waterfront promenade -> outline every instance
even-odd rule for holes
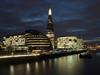
[[[6,55],[0,56],[0,63],[6,64],[4,63],[8,62],[10,65],[10,63],[23,62],[31,61],[40,60],[47,58],[51,58],[64,56],[69,55],[76,54],[88,51],[86,50],[77,50],[75,51],[71,50],[67,51],[63,50],[62,52],[58,52],[57,50],[53,50],[52,52],[39,54],[40,53],[33,53],[21,54],[17,55],[12,53],[10,55]]]
[[[98,75],[100,71],[100,66],[99,68],[100,64],[99,65],[100,61],[100,55],[96,55],[93,51],[92,54],[90,50],[90,52],[93,58],[92,59],[84,58],[80,58],[79,56],[80,54],[67,55],[58,57],[44,59],[42,58],[38,60],[32,61],[33,60],[35,59],[31,59],[31,61],[23,62],[17,61],[15,62],[21,62],[19,63],[11,63],[14,61],[10,62],[9,63],[11,64],[7,64],[7,61],[4,65],[0,64],[0,75]],[[86,52],[81,53],[83,54]],[[15,60],[17,59],[15,58],[14,58]]]

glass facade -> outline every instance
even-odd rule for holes
[[[78,38],[74,36],[64,36],[62,37],[58,37],[57,40],[57,48],[60,49],[71,49],[69,48],[74,49],[82,49],[83,47],[83,40]]]
[[[25,51],[29,49],[28,48],[25,43],[25,35],[23,34],[19,34],[15,35],[11,35],[3,37],[3,48],[6,48],[4,49],[10,52],[17,51],[21,51],[21,50]]]
[[[52,50],[52,45],[50,41],[47,36],[46,36],[42,33],[36,30],[27,30],[24,32],[26,32],[25,36],[26,42],[27,47],[28,46],[30,52],[34,52],[38,51],[39,52],[46,52],[50,50]]]
[[[47,34],[46,35],[50,40],[52,44],[53,50],[55,46],[55,39],[53,26],[52,17],[52,16],[51,12],[52,14],[51,9],[49,9],[48,21],[47,26]]]
[[[24,52],[22,51],[28,52],[26,51],[33,52],[46,52],[50,50],[52,50],[52,45],[50,39],[48,39],[48,37],[39,31],[33,30],[26,30],[24,34],[20,34],[14,35],[4,36],[3,39],[3,48],[7,51],[12,52],[16,51],[16,52],[20,51]]]

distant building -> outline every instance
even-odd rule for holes
[[[24,31],[27,32],[23,34],[19,34],[6,36],[3,37],[3,48],[6,48],[4,49],[10,52],[16,51],[19,52],[17,51],[21,52],[19,51],[25,52],[23,51],[36,52],[46,52],[50,50],[52,50],[52,46],[50,40],[47,38],[49,37],[47,37],[42,33],[40,31],[34,30],[28,30]]]
[[[50,8],[49,10],[49,11],[48,15],[49,13],[48,18],[47,31],[46,35],[50,40],[52,44],[53,50],[55,46],[55,39],[53,26],[52,17],[52,13]]]
[[[60,49],[70,49],[68,48],[75,49],[82,49],[83,47],[83,40],[78,38],[75,36],[60,36],[62,37],[58,37],[57,40],[57,48]]]

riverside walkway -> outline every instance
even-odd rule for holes
[[[53,55],[51,54],[55,55],[56,54],[69,53],[74,52],[72,51],[76,52],[83,51],[81,50],[53,50],[49,52],[44,52],[41,54],[37,53],[33,53],[21,54],[17,54],[19,55],[15,54],[12,53],[8,55],[2,55],[1,54],[0,59],[5,58],[12,58],[25,57],[30,57],[35,56],[48,55]]]

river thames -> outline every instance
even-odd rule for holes
[[[93,58],[89,59],[90,58],[79,58],[79,54],[65,56],[56,58],[52,58],[52,59],[50,58],[48,59],[35,61],[22,63],[7,65],[1,65],[0,68],[0,75],[99,75],[100,73],[100,55],[96,55],[95,53],[92,54]]]

